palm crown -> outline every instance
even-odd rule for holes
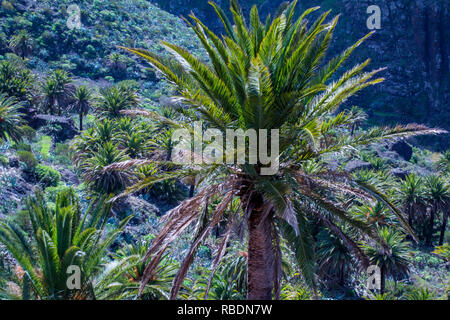
[[[214,211],[208,213],[174,281],[171,296],[175,298],[199,245],[236,197],[240,198],[241,210],[227,216],[228,221],[246,221],[248,228],[248,299],[268,299],[279,294],[281,251],[279,245],[280,234],[289,240],[296,254],[305,279],[314,286],[314,272],[311,236],[307,226],[308,219],[317,220],[342,239],[345,244],[364,265],[369,262],[363,251],[341,228],[339,224],[349,224],[363,234],[379,239],[371,227],[349,215],[337,202],[333,195],[341,192],[350,197],[364,200],[376,198],[389,206],[406,229],[410,230],[401,212],[380,192],[371,186],[354,180],[345,174],[324,170],[308,175],[301,167],[309,160],[315,160],[336,152],[382,140],[421,134],[434,134],[443,132],[418,125],[400,126],[393,128],[374,128],[362,133],[347,134],[347,129],[361,120],[361,113],[349,111],[336,112],[342,103],[359,91],[384,80],[374,76],[382,70],[365,72],[369,59],[336,77],[336,73],[350,55],[369,35],[360,40],[337,57],[325,63],[324,58],[339,18],[325,22],[330,12],[323,13],[310,27],[305,18],[319,7],[309,9],[294,21],[295,1],[285,7],[281,14],[273,19],[269,17],[265,24],[260,21],[256,6],[251,11],[249,26],[245,21],[237,1],[231,0],[233,26],[221,8],[211,3],[224,25],[227,34],[220,39],[192,14],[189,23],[208,54],[210,63],[204,63],[182,48],[169,43],[162,42],[175,59],[167,59],[142,49],[125,49],[144,58],[177,87],[180,96],[177,100],[185,106],[178,109],[188,121],[176,122],[150,112],[138,111],[134,114],[153,117],[163,122],[192,131],[191,122],[203,121],[203,128],[216,128],[225,134],[227,129],[279,129],[279,172],[272,176],[261,175],[261,163],[251,164],[247,157],[244,164],[205,164],[194,166],[184,166],[160,176],[148,177],[126,191],[133,192],[162,180],[196,176],[200,188],[195,196],[179,205],[166,216],[167,223],[153,242],[147,256],[152,258],[143,277],[142,289],[150,278],[170,242],[199,217],[204,217],[205,204],[212,198],[221,198],[220,202]],[[129,161],[108,167],[110,170],[125,169],[137,164],[142,165],[142,161]],[[220,248],[226,248],[226,239]]]

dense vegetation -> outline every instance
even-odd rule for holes
[[[339,18],[316,7],[301,13],[296,0],[275,11],[267,21],[261,19],[256,5],[246,16],[236,1],[231,1],[230,15],[214,4],[224,35],[216,34],[194,15],[184,22],[145,1],[82,1],[81,30],[66,28],[66,7],[71,1],[2,1],[0,40],[0,293],[2,299],[304,299],[448,299],[449,253],[448,215],[450,207],[450,150],[442,154],[411,145],[410,136],[448,134],[442,130],[415,124],[391,127],[373,127],[364,110],[347,103],[357,93],[361,96],[383,81],[383,70],[366,71],[371,61],[365,59],[353,66],[346,63],[371,35],[365,36],[333,58],[327,55],[335,32],[340,28]],[[172,140],[174,130],[182,128],[189,134],[199,120],[206,129],[279,129],[280,146],[279,171],[274,175],[263,175],[264,163],[222,164],[181,165],[172,161],[176,141]],[[381,270],[381,290],[367,289],[367,266],[376,264]],[[82,275],[79,288],[68,288],[68,266],[78,266]]]

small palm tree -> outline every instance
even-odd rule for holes
[[[378,228],[385,226],[389,226],[395,223],[395,218],[389,210],[381,201],[377,201],[374,205],[370,204],[366,204],[352,208],[351,212],[356,216],[363,220],[367,220],[368,223],[373,225]]]
[[[73,85],[71,76],[65,71],[61,70],[56,70],[48,76],[42,86],[42,89],[44,96],[46,108],[50,113],[50,114],[54,114],[54,108],[56,103],[58,107],[58,115],[61,116],[62,114],[62,108],[67,106],[72,103],[73,98],[75,89]]]
[[[221,8],[212,3],[228,34],[221,39],[192,14],[190,24],[208,54],[211,64],[204,63],[179,46],[164,42],[163,44],[177,59],[168,60],[146,50],[126,48],[126,50],[144,58],[176,86],[180,96],[179,101],[185,105],[180,111],[187,120],[183,122],[163,120],[192,133],[192,122],[203,121],[205,128],[218,128],[225,137],[227,130],[279,130],[279,156],[280,169],[274,176],[266,175],[261,171],[264,165],[260,162],[255,163],[246,158],[243,164],[220,164],[185,165],[159,176],[153,176],[128,189],[128,194],[162,180],[196,176],[198,181],[203,182],[195,196],[181,204],[167,215],[167,223],[153,242],[147,257],[153,256],[146,269],[141,288],[145,288],[169,243],[197,219],[202,219],[204,228],[198,233],[174,281],[170,298],[175,298],[192,261],[196,250],[235,198],[240,200],[248,228],[248,299],[268,299],[279,296],[281,250],[278,245],[280,236],[287,238],[295,253],[305,278],[313,285],[314,262],[310,234],[304,227],[310,214],[343,240],[350,250],[366,266],[368,260],[356,243],[338,227],[335,220],[344,220],[365,234],[377,237],[370,226],[354,219],[335,201],[334,194],[343,192],[366,200],[377,198],[387,204],[406,228],[410,230],[401,212],[381,193],[372,186],[360,183],[344,175],[331,171],[308,175],[302,169],[302,164],[308,160],[316,161],[342,150],[379,141],[420,134],[443,133],[420,125],[399,126],[392,128],[374,128],[354,136],[348,135],[348,126],[361,118],[348,111],[335,113],[345,100],[366,87],[382,82],[383,78],[373,79],[381,70],[363,72],[369,60],[355,66],[333,81],[329,81],[355,48],[362,43],[367,36],[326,64],[324,58],[339,18],[325,22],[329,12],[324,13],[308,28],[305,17],[319,8],[309,9],[296,20],[294,18],[297,1],[293,1],[274,19],[269,18],[265,24],[260,21],[256,6],[252,9],[248,26],[236,0],[231,0],[234,27]],[[205,203],[216,199],[221,201],[216,210],[203,217]],[[143,165],[142,161],[138,160],[110,166],[107,170],[127,169],[136,164]],[[153,113],[147,112],[147,116],[162,119]],[[233,219],[231,213],[227,218],[229,224]],[[257,138],[259,147],[263,142]]]
[[[449,174],[450,172],[450,150],[447,150],[437,164],[437,169],[443,173],[445,174],[445,173]]]
[[[144,273],[145,265],[145,256],[150,244],[146,240],[136,245],[132,244],[128,245],[118,250],[113,256],[114,260],[107,265],[105,269],[96,280],[95,290],[96,296],[100,299],[134,299],[138,294],[141,279]],[[166,256],[162,260],[150,282],[146,286],[141,298],[145,300],[163,300],[168,299],[170,291],[171,283],[176,274],[179,265]]]
[[[58,193],[54,209],[50,208],[45,202],[41,193],[37,192],[35,196],[26,200],[28,218],[32,229],[30,239],[19,225],[0,222],[0,242],[4,244],[25,272],[23,280],[29,284],[29,289],[37,299],[84,299],[93,298],[93,277],[98,271],[105,252],[121,231],[122,226],[129,220],[125,220],[119,228],[106,234],[104,231],[105,223],[109,215],[111,206],[105,202],[105,198],[101,199],[95,203],[83,214],[74,190],[70,189]],[[69,266],[79,266],[81,273],[80,288],[72,290],[68,288]],[[22,292],[22,297],[29,296],[30,292]]]
[[[318,247],[317,251],[318,267],[318,274],[324,281],[337,279],[337,283],[343,288],[345,285],[345,281],[352,270],[353,258],[348,248],[342,240],[342,239],[325,230],[318,234]]]
[[[32,100],[33,91],[34,77],[30,70],[21,65],[14,61],[7,60],[0,63],[0,92],[4,93],[10,97],[14,97],[20,101]]]
[[[100,91],[101,96],[98,103],[96,107],[96,111],[102,119],[111,119],[123,117],[122,111],[130,109],[137,106],[139,102],[136,93],[132,88],[124,86],[117,87],[112,87],[108,89]]]
[[[101,194],[115,194],[121,192],[135,180],[135,173],[131,170],[113,170],[105,171],[104,169],[110,165],[118,162],[122,162],[129,159],[125,152],[117,149],[113,142],[109,141],[98,146],[98,150],[90,154],[88,158],[81,162],[80,167],[84,181],[95,191]]]
[[[29,33],[25,30],[21,30],[10,39],[9,46],[12,51],[19,55],[24,59],[32,50],[33,46],[33,39]]]
[[[410,256],[409,243],[404,241],[405,237],[400,232],[384,227],[378,230],[378,233],[381,239],[387,244],[387,248],[377,243],[365,244],[363,246],[364,251],[370,259],[371,264],[377,265],[380,269],[381,283],[380,293],[385,294],[385,285],[386,277],[390,276],[394,278],[394,280],[409,274]]]
[[[22,105],[13,98],[9,98],[4,94],[0,92],[0,140],[6,140],[10,139],[16,142],[21,141],[23,136],[23,132],[20,126],[24,125],[24,121],[22,118],[23,114],[19,112]]]
[[[423,224],[424,220],[423,218],[425,213],[426,207],[426,199],[425,195],[424,182],[422,178],[415,174],[410,174],[404,179],[406,180],[401,181],[398,190],[397,197],[403,207],[404,212],[408,214],[408,223],[412,228],[415,224],[419,225]]]
[[[76,109],[79,114],[79,130],[82,131],[83,129],[83,117],[87,115],[88,114],[91,107],[91,103],[93,95],[92,91],[88,88],[85,86],[81,86],[76,89],[76,90],[73,97],[75,101],[74,105],[75,111]]]
[[[432,245],[432,239],[434,232],[434,222],[436,217],[442,212],[442,221],[440,233],[439,245],[443,245],[446,230],[448,222],[448,216],[450,208],[450,186],[445,178],[437,175],[430,175],[425,181],[425,191],[428,201],[431,206],[431,210],[428,223],[428,229],[426,241],[427,245]]]
[[[126,70],[125,57],[122,55],[116,52],[112,53],[108,56],[108,65],[110,66],[113,76],[117,79],[123,76],[123,72]]]

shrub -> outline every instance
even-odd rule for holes
[[[56,187],[58,184],[61,178],[60,173],[56,170],[48,166],[42,165],[38,165],[35,170],[36,175],[39,181],[46,187]]]
[[[0,155],[0,165],[6,167],[9,165],[9,161],[8,158],[2,155]]]
[[[35,139],[36,137],[36,130],[35,130],[29,126],[25,125],[26,126],[22,126],[21,129],[23,133],[23,136],[29,141],[31,141]]]
[[[23,150],[19,150],[17,153],[18,159],[19,157],[20,162],[24,163],[25,167],[25,170],[29,172],[33,172],[38,164],[38,161],[32,152],[27,151]]]
[[[52,144],[52,140],[50,136],[42,136],[40,140],[39,141],[40,148],[40,152],[44,160],[48,160],[50,156],[50,151]]]

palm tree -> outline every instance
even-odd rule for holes
[[[25,272],[23,280],[29,283],[29,289],[37,299],[82,299],[93,298],[93,277],[98,271],[105,252],[121,231],[128,220],[124,220],[120,227],[106,234],[104,231],[105,223],[109,215],[111,205],[107,204],[104,197],[95,203],[83,214],[78,200],[73,189],[68,189],[58,194],[54,209],[50,208],[44,200],[40,192],[26,201],[28,218],[32,228],[30,239],[20,226],[0,221],[0,242],[3,243]],[[69,266],[78,266],[81,271],[80,288],[71,290],[67,286]],[[29,296],[31,292],[22,292],[22,297]]]
[[[56,70],[48,76],[42,86],[42,89],[44,96],[46,108],[52,115],[54,112],[54,107],[56,103],[58,106],[58,116],[62,116],[62,108],[67,106],[72,103],[73,98],[75,89],[73,85],[71,76],[65,71],[61,70]]]
[[[380,269],[381,283],[380,293],[385,294],[385,281],[387,276],[392,276],[394,280],[401,276],[405,276],[409,273],[410,257],[409,244],[404,241],[404,236],[400,232],[384,227],[378,230],[378,233],[381,239],[387,244],[388,248],[378,244],[379,243],[364,244],[363,248],[366,254],[369,256],[371,264],[377,265]]]
[[[138,105],[138,99],[136,93],[133,89],[129,87],[123,86],[115,87],[115,86],[103,91],[102,89],[100,98],[96,108],[96,111],[102,119],[111,119],[123,117],[123,113],[122,112],[127,110]]]
[[[131,170],[112,170],[106,171],[103,169],[114,163],[121,162],[129,159],[125,152],[118,150],[111,140],[98,146],[98,150],[89,155],[89,157],[81,161],[80,167],[84,181],[95,191],[101,194],[114,194],[122,191],[134,181],[135,173]]]
[[[105,269],[96,280],[95,290],[97,298],[102,299],[132,299],[136,297],[138,293],[141,279],[143,275],[145,267],[144,257],[150,245],[146,240],[136,245],[132,244],[126,246],[118,250],[113,256],[114,260],[107,265]],[[179,265],[166,256],[162,260],[150,282],[146,286],[143,294],[141,297],[145,300],[161,300],[168,299],[171,283],[175,275]]]
[[[426,240],[427,245],[432,246],[432,239],[434,232],[434,222],[436,217],[441,211],[442,215],[442,223],[440,233],[439,245],[443,245],[443,243],[448,221],[448,212],[450,208],[450,186],[444,177],[439,176],[435,175],[431,175],[425,180],[425,184],[426,188],[425,190],[428,201],[431,206],[431,209],[428,224],[428,230]]]
[[[424,215],[426,207],[426,200],[423,179],[415,174],[410,174],[402,181],[400,183],[397,196],[403,207],[404,212],[408,214],[408,223],[412,228],[415,221],[421,222],[419,225],[423,223],[424,219],[419,219]]]
[[[445,174],[446,173],[450,173],[450,150],[447,150],[437,164],[437,169]]]
[[[144,58],[178,88],[181,102],[193,112],[182,111],[189,121],[179,123],[162,118],[167,123],[192,131],[191,123],[203,120],[205,128],[217,128],[226,136],[226,129],[259,130],[279,130],[279,156],[280,170],[274,175],[264,175],[262,163],[245,160],[243,164],[221,164],[184,165],[161,176],[153,176],[127,189],[127,193],[137,191],[161,180],[197,176],[199,182],[206,182],[195,196],[185,201],[165,216],[167,223],[152,243],[146,258],[152,257],[146,269],[141,286],[145,287],[170,242],[197,219],[204,221],[174,281],[170,298],[175,298],[199,245],[217,223],[228,206],[237,196],[240,200],[248,228],[248,299],[270,299],[279,296],[281,251],[278,246],[280,234],[289,239],[305,277],[311,285],[314,281],[314,264],[310,234],[305,227],[307,216],[312,215],[332,232],[341,237],[352,253],[365,265],[369,262],[357,244],[338,227],[334,220],[343,220],[366,234],[376,237],[370,226],[354,219],[329,196],[341,191],[363,199],[377,197],[388,205],[406,228],[410,230],[401,212],[390,203],[386,196],[367,184],[360,186],[350,177],[330,171],[310,176],[302,171],[301,164],[344,149],[379,141],[420,134],[443,133],[418,125],[398,126],[394,128],[374,128],[351,137],[347,129],[355,119],[354,114],[345,111],[334,113],[348,97],[384,79],[372,79],[380,70],[363,72],[369,61],[357,65],[333,82],[329,81],[350,54],[368,35],[325,65],[323,60],[339,17],[325,23],[329,12],[324,13],[308,28],[304,17],[319,8],[309,9],[294,22],[294,11],[297,1],[293,1],[279,16],[261,23],[256,6],[251,10],[250,27],[246,24],[237,1],[231,0],[231,9],[234,20],[234,28],[221,8],[212,3],[224,25],[227,35],[220,39],[192,14],[190,24],[208,54],[211,65],[203,63],[181,47],[166,42],[162,43],[177,59],[169,61],[143,49],[125,49]],[[205,203],[220,198],[220,203],[215,210],[204,215]],[[132,161],[111,166],[105,170],[124,169],[134,165]],[[338,130],[340,134],[335,139],[329,139],[329,133]],[[161,120],[160,116],[148,111],[147,115]],[[231,223],[234,214],[229,214],[227,221]],[[267,140],[276,140],[276,133]],[[143,161],[134,161],[141,166]]]
[[[25,30],[21,30],[10,39],[9,46],[12,51],[19,55],[24,59],[31,51],[33,47],[33,39],[29,33]]]
[[[122,55],[116,52],[112,53],[108,56],[108,63],[111,69],[113,75],[116,79],[116,80],[122,76],[124,71],[126,70],[125,57]]]
[[[93,94],[91,90],[85,86],[81,86],[76,89],[76,90],[74,94],[74,101],[75,99],[74,108],[78,111],[79,115],[79,130],[82,131],[83,129],[83,116],[87,115],[88,114],[91,107],[91,102]]]
[[[24,120],[22,118],[23,114],[19,112],[20,108],[23,106],[14,99],[16,98],[8,97],[4,94],[0,92],[0,140],[5,140],[10,139],[16,142],[22,140],[23,134],[21,127],[24,123]]]

